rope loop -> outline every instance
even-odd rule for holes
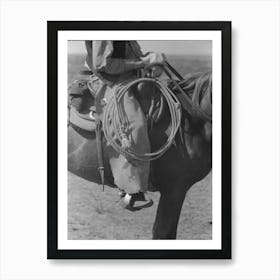
[[[119,153],[123,155],[127,158],[142,161],[150,161],[155,160],[162,156],[171,146],[181,123],[182,112],[180,102],[172,91],[160,81],[154,78],[139,78],[131,81],[127,81],[125,84],[121,84],[115,89],[114,98],[111,98],[104,110],[103,127],[104,131],[104,135],[109,144]],[[134,151],[127,142],[128,141],[127,130],[130,121],[126,119],[122,106],[120,106],[122,100],[126,92],[133,86],[143,82],[150,82],[154,83],[166,100],[170,112],[171,120],[171,125],[170,134],[167,140],[157,151],[148,153],[141,154]],[[113,137],[111,131],[113,130],[116,137]],[[112,128],[110,132],[110,127]]]

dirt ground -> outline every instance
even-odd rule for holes
[[[68,172],[68,239],[90,240],[95,239],[113,239],[117,240],[122,239],[152,239],[152,228],[160,195],[159,192],[149,193],[155,203],[152,207],[133,212],[124,209],[118,195],[118,190],[105,186],[105,192],[102,191],[102,187],[98,185],[80,178]],[[205,179],[199,182],[192,187],[187,194],[183,207],[179,223],[177,239],[191,240],[212,239],[212,174],[210,173]]]

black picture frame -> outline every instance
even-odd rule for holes
[[[48,97],[47,102],[48,122],[47,126],[48,132],[48,161],[47,165],[48,171],[47,210],[47,258],[50,259],[231,259],[231,21],[217,21],[159,22],[131,22],[75,21],[48,21],[47,26],[47,85]],[[63,30],[172,30],[221,30],[222,38],[222,144],[222,217],[222,246],[221,250],[71,250],[59,250],[58,245],[58,140],[58,67],[58,31]]]

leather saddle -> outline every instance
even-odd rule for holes
[[[91,79],[83,79],[74,81],[69,87],[68,90],[68,123],[73,125],[81,129],[91,132],[95,131],[96,127],[95,112],[95,101],[93,89],[95,88],[94,83],[95,81]],[[151,129],[154,124],[158,123],[161,119],[163,115],[166,108],[166,102],[162,96],[158,93],[153,93],[150,97],[147,93],[150,85],[143,84],[134,89],[136,98],[140,104],[143,111],[147,118],[148,124],[148,128]],[[90,85],[91,90],[88,89]],[[96,92],[98,89],[96,86]]]
[[[68,91],[68,122],[84,130],[89,131],[94,131],[96,127],[95,117],[94,114],[95,114],[94,97],[90,91],[88,87],[89,79],[79,79],[81,80],[76,80],[69,86]]]

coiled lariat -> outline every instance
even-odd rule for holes
[[[152,78],[139,78],[120,85],[117,87],[113,98],[110,99],[104,110],[103,125],[104,135],[109,144],[119,153],[129,159],[144,161],[150,161],[155,160],[162,156],[170,147],[180,126],[182,113],[181,110],[181,106],[179,101],[173,92],[159,80]],[[167,103],[170,113],[170,133],[166,142],[157,151],[148,153],[141,154],[134,151],[129,140],[129,121],[127,118],[122,105],[123,98],[132,86],[145,82],[143,83],[149,82],[155,84],[159,91],[164,97]]]

